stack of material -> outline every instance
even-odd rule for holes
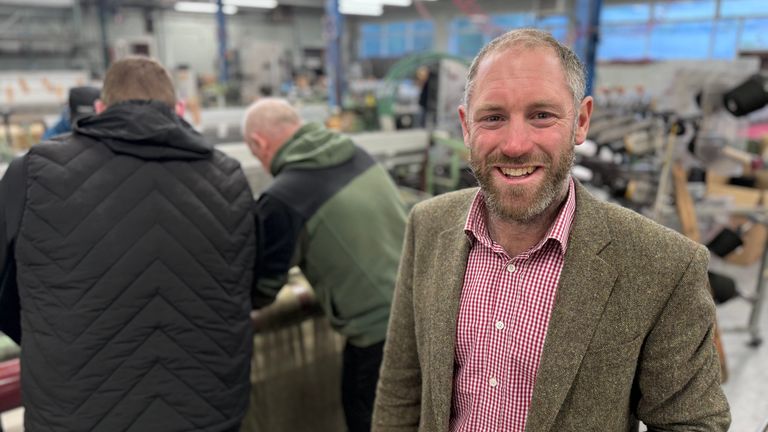
[[[283,289],[274,304],[255,313],[253,317],[256,334],[254,338],[254,351],[251,374],[252,390],[249,411],[243,424],[242,431],[333,431],[344,430],[340,391],[341,354],[344,341],[330,326],[326,318],[322,316],[308,283],[301,276],[292,275],[290,281]]]

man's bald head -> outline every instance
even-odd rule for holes
[[[243,118],[242,129],[243,137],[254,155],[260,160],[267,170],[276,151],[301,127],[301,119],[296,109],[283,99],[277,98],[265,98],[257,101],[247,108]]]
[[[243,121],[243,135],[246,136],[252,132],[268,134],[273,133],[277,130],[287,127],[293,127],[301,124],[301,120],[297,110],[284,99],[276,98],[265,98],[259,100],[248,107],[245,113]]]

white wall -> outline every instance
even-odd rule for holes
[[[181,64],[188,65],[199,74],[215,74],[217,70],[218,42],[216,16],[212,14],[181,13],[170,10],[156,10],[150,13],[154,23],[154,34],[145,32],[145,11],[134,8],[119,8],[117,14],[108,18],[108,39],[113,48],[119,40],[131,40],[154,39],[157,58],[170,69]],[[293,54],[293,64],[299,64],[303,48],[324,48],[321,9],[297,9],[286,15],[274,16],[270,14],[254,11],[243,12],[227,17],[228,48],[236,49],[247,45],[250,40],[278,43]],[[100,41],[99,19],[96,8],[88,8],[83,15],[83,37],[94,42]],[[102,50],[96,42],[89,50],[89,57],[100,59]],[[101,64],[100,60],[95,62],[97,68]]]

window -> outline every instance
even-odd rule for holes
[[[449,52],[458,56],[470,58],[475,56],[483,46],[494,38],[513,28],[533,27],[536,23],[533,13],[515,13],[511,14],[500,14],[489,16],[477,16],[456,18],[450,22]]]
[[[703,22],[682,22],[658,24],[652,29],[650,37],[650,57],[654,59],[704,59],[709,58],[710,43],[713,25],[711,21]]]
[[[375,24],[365,24],[361,26],[361,41],[359,47],[359,54],[360,58],[374,58],[383,56],[383,48],[381,45],[383,30],[381,25]]]
[[[738,48],[741,50],[763,50],[768,49],[768,27],[768,19],[745,19],[743,22],[741,37]]]
[[[417,52],[431,51],[433,47],[433,33],[434,35],[433,24],[431,21],[417,21],[412,24],[413,36],[413,50]]]
[[[635,4],[607,5],[602,5],[600,16],[600,25],[611,24],[638,23],[643,23],[648,22],[651,16],[650,8],[650,4],[644,3],[639,3]]]
[[[485,38],[482,32],[481,27],[477,25],[468,18],[463,17],[452,20],[450,26],[449,52],[458,56],[470,58],[476,55],[485,43]]]
[[[393,22],[382,24],[367,23],[360,26],[360,40],[358,44],[358,52],[359,58],[377,58],[400,57],[413,53],[432,50],[434,29],[432,21],[410,21],[408,22]]]
[[[676,0],[672,1],[668,0],[663,2],[656,2],[654,9],[654,16],[656,20],[663,21],[705,19],[711,19],[715,17],[716,4],[716,0]]]
[[[647,58],[648,27],[645,25],[624,25],[622,26],[615,26],[603,27],[600,32],[600,36],[597,49],[597,59],[601,61],[630,60],[637,60]]]
[[[408,49],[407,43],[410,38],[408,34],[410,27],[407,23],[400,22],[396,23],[391,23],[386,25],[386,35],[384,56],[389,57],[400,57],[413,50]]]
[[[721,59],[732,59],[736,58],[740,24],[739,20],[721,20],[715,23],[715,30],[713,34],[714,39],[713,44],[712,58]]]
[[[764,0],[721,0],[720,13],[721,17],[738,17],[742,16],[746,17],[755,16],[768,16],[768,1]]]
[[[492,25],[499,28],[503,32],[516,28],[532,27],[534,23],[534,15],[530,13],[521,13],[517,14],[503,14],[491,16],[490,21]]]
[[[734,59],[739,50],[768,49],[768,0],[629,0],[633,3],[626,3],[622,0],[619,4],[604,5],[601,11],[600,36],[598,41],[597,58],[602,61],[650,59],[655,60],[688,59]]]
[[[568,17],[563,15],[549,15],[551,16],[542,17],[537,20],[534,27],[550,32],[560,43],[567,43],[569,21]]]

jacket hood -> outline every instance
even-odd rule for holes
[[[354,155],[355,147],[351,139],[329,130],[317,123],[308,123],[300,128],[276,153],[271,163],[270,170],[272,175],[276,175],[286,167],[308,169],[315,169],[335,166],[347,161]]]
[[[212,156],[213,147],[205,141],[203,137],[164,103],[157,101],[143,101],[136,100],[121,102],[113,105],[100,114],[80,119],[75,124],[73,129],[75,133],[93,138],[105,144],[116,153],[130,155],[144,159],[153,160],[181,159],[185,160],[196,159],[206,159]]]

